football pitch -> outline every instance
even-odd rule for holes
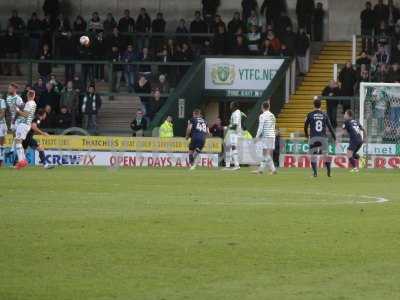
[[[355,175],[343,170],[334,170],[333,178],[327,178],[323,172],[318,179],[310,178],[310,170],[283,170],[276,176],[260,176],[249,174],[250,169],[243,169],[236,173],[216,170],[198,170],[191,172],[181,169],[122,169],[62,167],[52,170],[30,168],[20,171],[0,168],[0,300],[110,299],[155,300],[187,299],[192,300],[255,299],[400,299],[400,175],[398,171],[370,170]]]

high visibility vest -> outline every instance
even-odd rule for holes
[[[250,132],[246,130],[246,131],[243,132],[243,138],[245,139],[249,139],[249,140],[253,138]]]
[[[169,122],[165,121],[160,127],[159,132],[159,137],[162,138],[172,138],[174,136],[173,129],[173,124]]]

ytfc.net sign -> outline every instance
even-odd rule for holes
[[[251,94],[258,95],[269,86],[285,59],[262,59],[226,58],[207,58],[205,62],[205,90],[225,90],[231,95],[236,94],[239,96],[251,96]]]

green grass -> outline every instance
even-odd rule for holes
[[[246,168],[237,173],[203,170],[190,173],[186,170],[77,168],[71,167],[48,171],[36,168],[19,171],[0,169],[0,300],[115,299],[137,300],[158,299],[220,300],[225,299],[398,299],[400,294],[400,176],[398,171],[370,171],[360,174],[350,174],[344,171],[335,171],[334,178],[310,178],[310,172],[302,170],[284,170],[277,176],[254,176]],[[384,197],[391,201],[384,203],[357,203],[376,200],[364,196]]]

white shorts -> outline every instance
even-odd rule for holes
[[[275,137],[270,137],[266,138],[262,138],[261,140],[261,143],[262,149],[273,150],[275,149]]]
[[[8,129],[6,124],[0,124],[0,137],[5,137],[7,134]]]
[[[238,146],[240,136],[237,134],[230,133],[229,136],[229,145],[234,146]]]
[[[16,127],[16,129],[15,138],[21,140],[25,140],[26,137],[31,128],[29,125],[25,124],[18,124]]]

